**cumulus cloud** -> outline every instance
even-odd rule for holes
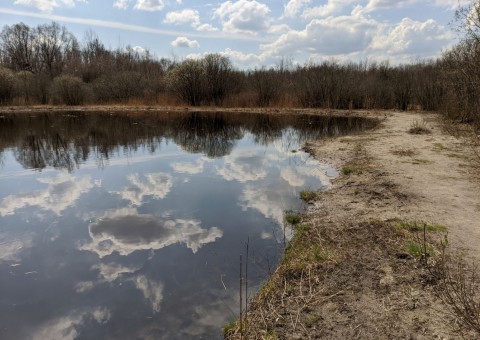
[[[273,34],[278,34],[285,33],[291,30],[291,29],[288,25],[284,24],[280,24],[278,25],[271,25],[268,30],[268,33]]]
[[[177,37],[173,42],[172,40],[171,45],[175,47],[192,48],[197,48],[200,46],[197,40],[191,40],[186,37],[182,36],[183,37]]]
[[[80,334],[78,330],[87,322],[92,320],[100,324],[108,322],[111,317],[111,313],[109,309],[102,307],[97,307],[81,312],[76,312],[69,315],[56,318],[45,323],[33,331],[31,339],[35,340],[52,339],[72,340],[78,338]]]
[[[198,31],[216,31],[216,28],[209,24],[202,24],[200,20],[200,16],[198,10],[187,9],[178,11],[174,11],[167,13],[164,21],[165,23],[178,25],[179,24],[189,24]]]
[[[115,8],[123,10],[126,10],[128,7],[130,0],[115,0],[113,6]]]
[[[142,292],[145,298],[150,302],[152,309],[155,313],[160,311],[161,303],[163,299],[163,292],[164,286],[162,282],[157,282],[149,279],[145,276],[141,275],[135,278],[134,281],[136,288]]]
[[[468,4],[471,3],[471,0],[433,0],[433,3],[438,6],[450,9],[454,9],[458,7],[459,6],[463,6]]]
[[[344,9],[347,6],[357,1],[353,0],[329,0],[326,4],[305,9],[302,15],[303,18],[325,17],[337,13]],[[375,0],[378,1],[389,1],[387,0]]]
[[[88,192],[94,187],[94,183],[90,177],[76,178],[70,174],[62,173],[57,176],[52,178],[41,178],[36,180],[49,186],[44,190],[16,195],[7,196],[0,204],[0,216],[13,215],[15,211],[26,206],[36,206],[42,209],[51,211],[58,215],[67,208],[74,205],[75,201],[83,194]]]
[[[204,245],[210,243],[223,236],[223,232],[219,229],[215,227],[208,229],[201,228],[201,223],[196,220],[184,220],[180,219],[164,221],[153,215],[145,214],[139,214],[135,208],[126,208],[113,211],[109,211],[101,218],[89,225],[89,234],[91,238],[91,242],[80,246],[79,249],[94,252],[101,258],[116,252],[124,256],[128,255],[138,250],[157,250],[178,243],[183,244],[195,253]]]
[[[264,58],[262,54],[249,53],[245,53],[241,51],[233,50],[229,48],[228,48],[224,50],[226,51],[220,52],[220,54],[227,57],[233,61],[235,63],[242,65],[246,65],[257,64],[260,62],[264,61]]]
[[[312,2],[310,1],[312,0],[289,0],[287,4],[284,7],[284,16],[287,17],[295,17],[300,12],[303,7]]]
[[[159,11],[163,9],[165,5],[163,0],[137,0],[134,9],[140,10],[153,12],[154,11]]]
[[[424,22],[420,22],[406,18],[386,32],[377,36],[372,44],[372,49],[390,54],[411,54],[422,55],[431,53],[433,51],[438,51],[449,43],[453,38],[452,34],[443,26],[431,19]]]
[[[239,0],[234,2],[228,1],[221,4],[214,12],[214,16],[220,19],[222,23],[224,32],[255,34],[255,35],[262,31],[268,30],[271,20],[269,16],[270,11],[269,7],[256,1],[246,0]]]
[[[44,12],[52,12],[55,8],[60,7],[74,7],[76,2],[85,2],[85,0],[15,0],[14,3],[16,5],[22,5],[34,7]]]
[[[325,55],[329,55],[346,54],[363,51],[368,48],[374,37],[378,28],[378,23],[373,20],[360,16],[341,16],[337,17],[330,17],[323,19],[314,19],[308,24],[304,30],[292,30],[282,35],[273,43],[261,45],[261,49],[266,53],[273,55],[281,55],[301,53],[306,50],[310,53],[317,53]]]
[[[126,187],[120,192],[113,191],[112,193],[120,195],[122,199],[130,201],[131,205],[136,206],[142,205],[145,197],[150,196],[154,199],[162,199],[166,197],[170,191],[172,186],[172,178],[169,174],[158,172],[160,173],[151,173],[143,175],[144,179],[143,180],[139,174],[133,174],[128,176],[128,181],[130,182],[130,186]]]

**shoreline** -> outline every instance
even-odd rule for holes
[[[447,236],[453,253],[462,252],[468,258],[479,259],[480,225],[480,206],[478,170],[474,168],[475,156],[464,137],[455,137],[445,132],[439,114],[387,112],[381,126],[374,130],[353,135],[308,142],[305,147],[315,158],[336,168],[340,174],[329,191],[319,192],[297,226],[295,235],[275,273],[271,276],[251,302],[240,334],[239,320],[229,326],[225,339],[269,339],[358,338],[364,339],[383,338],[405,338],[428,339],[433,338],[472,339],[476,337],[441,298],[439,282],[431,272],[431,266],[437,262],[442,244]],[[420,121],[431,133],[417,135],[408,133],[408,129]],[[421,228],[426,230],[426,242],[422,241]],[[424,252],[430,265],[424,265]]]

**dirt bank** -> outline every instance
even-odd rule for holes
[[[284,261],[251,304],[246,324],[241,328],[245,338],[311,339],[315,338],[348,339],[428,339],[475,338],[474,334],[462,327],[462,322],[449,313],[449,309],[438,296],[438,283],[422,260],[423,248],[429,255],[429,262],[435,262],[435,250],[448,232],[449,243],[455,248],[461,248],[474,258],[480,259],[480,194],[475,159],[468,140],[454,137],[445,131],[439,116],[431,114],[405,113],[389,113],[380,115],[384,120],[378,129],[358,135],[310,142],[305,146],[316,158],[335,166],[342,174],[334,181],[332,189],[319,195],[310,205],[291,244],[287,249]],[[414,135],[407,132],[414,125],[427,128],[431,133]],[[241,338],[238,321],[228,338]],[[425,243],[422,230],[427,230]]]

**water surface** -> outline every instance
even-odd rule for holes
[[[300,149],[306,140],[354,132],[375,125],[374,121],[355,118],[250,114],[244,113],[59,113],[11,114],[0,117],[0,339],[108,339],[131,338],[172,339],[221,338],[221,325],[233,319],[238,312],[239,256],[249,243],[249,285],[251,294],[275,267],[283,246],[283,217],[285,209],[302,209],[298,194],[303,189],[318,189],[329,185],[329,178],[335,175],[333,169],[316,161]]]

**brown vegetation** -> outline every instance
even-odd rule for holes
[[[472,5],[458,9],[456,17],[456,27],[464,37],[459,44],[435,60],[421,61],[407,65],[392,66],[388,62],[378,63],[359,62],[349,63],[326,62],[295,67],[291,64],[282,60],[277,67],[241,71],[234,68],[228,58],[219,54],[211,54],[197,60],[180,61],[153,58],[148,52],[139,53],[130,47],[109,51],[90,30],[81,44],[66,28],[55,23],[30,27],[22,23],[4,27],[0,35],[0,104],[31,104],[64,103],[70,105],[104,103],[144,104],[211,105],[230,107],[293,107],[339,109],[386,109],[440,111],[452,119],[464,122],[478,122],[480,114],[480,1],[474,1]],[[54,85],[56,77],[70,77],[69,87],[77,86],[81,93],[79,98],[66,98],[65,86]],[[74,85],[71,79],[80,79],[84,83]]]

